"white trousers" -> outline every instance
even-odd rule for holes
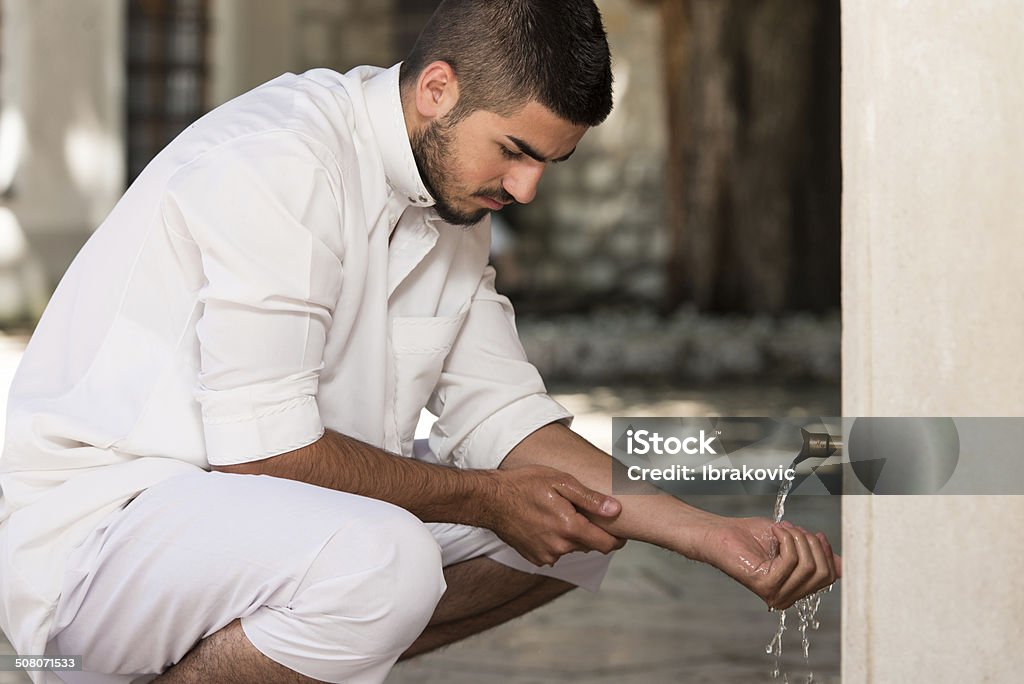
[[[554,567],[540,568],[529,563],[487,529],[451,524],[425,524],[403,509],[380,501],[280,478],[203,472],[177,476],[147,489],[127,506],[111,515],[74,551],[70,559],[47,650],[52,655],[83,655],[84,671],[58,673],[68,684],[124,684],[147,681],[177,662],[198,642],[238,618],[247,637],[265,656],[297,672],[325,682],[382,682],[399,656],[424,629],[446,587],[441,567],[484,555],[515,569],[549,575],[596,591],[611,557],[595,553],[566,555]]]

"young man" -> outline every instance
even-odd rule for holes
[[[414,655],[518,616],[578,585],[597,587],[611,551],[630,539],[646,540],[717,566],[778,608],[835,581],[839,563],[824,537],[757,519],[727,519],[694,509],[669,496],[611,497],[611,459],[568,430],[569,413],[551,399],[518,343],[510,303],[495,292],[488,260],[489,212],[532,200],[546,165],[568,159],[587,129],[602,122],[612,108],[609,54],[599,14],[590,0],[451,0],[441,4],[406,62],[387,71],[363,66],[343,75],[325,69],[281,77],[205,115],[153,160],[69,268],[31,340],[12,387],[2,474],[0,623],[20,653],[82,655],[90,682],[126,682],[160,673],[163,682],[379,682],[401,654]],[[427,446],[412,439],[423,406],[438,417]]]

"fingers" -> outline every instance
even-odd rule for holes
[[[796,566],[798,560],[796,550],[796,543],[794,538],[785,527],[779,525],[775,525],[770,529],[778,543],[778,547],[776,557],[776,561],[772,566],[770,575],[779,575],[783,578],[788,577]]]
[[[576,550],[588,551],[595,550],[605,554],[625,546],[626,540],[615,537],[587,518],[585,513],[603,518],[612,518],[618,515],[621,510],[621,504],[615,499],[585,486],[573,478],[570,477],[556,484],[556,488],[578,511],[574,521],[577,528],[571,536],[578,544]]]
[[[522,513],[513,521],[501,520],[499,536],[511,545],[533,564],[541,566],[552,565],[561,557],[571,552],[596,550],[605,553],[621,548],[626,541],[606,532],[602,527],[621,512],[621,504],[615,499],[585,486],[570,475],[550,468],[536,466],[507,471],[506,475],[521,493]]]
[[[609,534],[580,515],[578,521],[574,521],[574,530],[569,533],[565,532],[549,535],[546,539],[522,548],[517,547],[516,550],[534,565],[543,566],[552,566],[562,557],[570,553],[581,551],[585,552],[594,551],[607,554],[624,546],[627,541]]]
[[[779,555],[773,565],[770,578],[782,582],[777,591],[766,599],[772,608],[786,609],[798,600],[831,584],[838,578],[842,560],[834,554],[825,536],[820,533],[815,535],[789,523],[784,523],[772,529],[780,544]]]
[[[823,533],[819,532],[814,535],[818,540],[820,544],[828,565],[830,573],[830,577],[829,584],[835,581],[839,575],[836,566],[837,559],[827,538]]]
[[[570,476],[554,484],[559,493],[581,511],[600,517],[613,517],[619,514],[621,510],[621,504],[614,498],[588,488]]]
[[[590,551],[595,550],[605,554],[623,547],[626,541],[608,533],[582,515],[576,514],[578,530],[574,536],[579,545],[576,550]]]
[[[823,544],[826,554],[830,560],[831,567],[832,567],[834,576],[833,581],[842,577],[842,561],[841,557],[835,554],[830,544],[824,534],[819,532],[817,535]]]
[[[783,528],[783,533],[790,539],[789,550],[795,557],[792,570],[778,591],[774,607],[784,609],[792,605],[800,596],[799,592],[804,586],[813,574],[815,570],[812,552],[806,538],[796,530],[789,528]]]
[[[836,578],[835,571],[832,560],[833,556],[830,549],[826,551],[827,541],[822,533],[813,534],[801,529],[810,547],[814,559],[815,571],[811,579],[813,586],[808,593],[813,593],[828,586],[834,582]]]

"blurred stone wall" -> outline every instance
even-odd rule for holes
[[[837,383],[840,373],[840,344],[841,326],[838,313],[822,317],[804,313],[775,316],[708,316],[686,307],[664,318],[648,310],[607,311],[585,315],[533,316],[519,317],[518,332],[528,357],[548,383],[582,382],[589,384],[628,382],[657,385],[666,383],[757,382],[782,382]]]
[[[294,63],[299,69],[327,66],[342,71],[360,64],[389,66],[395,61],[394,35],[397,24],[395,20],[395,0],[300,0],[292,3],[296,19],[297,40]]]
[[[219,104],[287,71],[298,72],[324,66],[342,72],[361,64],[388,66],[398,60],[395,44],[406,21],[399,19],[394,0],[216,0],[211,7],[215,17],[211,49],[215,59],[211,88],[213,104]]]

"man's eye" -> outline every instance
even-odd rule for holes
[[[501,144],[500,148],[503,156],[508,159],[517,159],[522,157],[524,155],[520,152],[516,152],[508,148]]]

